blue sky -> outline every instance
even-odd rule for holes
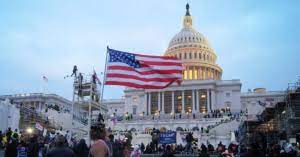
[[[295,81],[300,75],[299,63],[300,59],[299,49],[300,33],[299,27],[300,21],[300,1],[267,1],[251,0],[247,1],[233,0],[220,0],[216,1],[204,0],[195,1],[173,0],[153,0],[149,1],[133,0],[119,1],[115,0],[107,1],[86,1],[56,0],[42,1],[38,0],[26,1],[8,1],[2,0],[0,4],[0,74],[0,95],[28,92],[40,92],[46,88],[48,92],[55,93],[71,99],[72,85],[72,80],[62,78],[71,72],[73,65],[78,65],[80,72],[90,73],[95,69],[99,72],[103,71],[106,49],[107,45],[115,49],[160,55],[164,53],[171,38],[180,31],[186,2],[190,3],[191,13],[194,18],[194,27],[208,39],[218,56],[217,62],[223,69],[223,80],[240,79],[243,84],[241,89],[245,92],[248,88],[265,87],[269,90],[282,90],[287,87],[287,83]],[[123,87],[105,87],[104,98],[120,98],[123,94]],[[43,75],[47,76],[49,80],[47,86],[42,80]]]

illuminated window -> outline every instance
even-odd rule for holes
[[[187,80],[187,70],[184,70],[184,80]]]
[[[198,70],[196,70],[198,69],[194,70],[194,78],[197,79],[198,79]]]
[[[189,70],[189,79],[194,79],[192,78],[193,74],[193,71],[191,70]]]

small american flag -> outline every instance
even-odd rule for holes
[[[118,85],[136,88],[149,89],[160,89],[165,88],[175,82],[180,83],[182,79],[182,65],[181,61],[174,57],[166,56],[154,56],[137,54],[124,52],[111,49],[108,48],[108,52],[109,56],[107,65],[107,69],[105,83],[107,85]]]

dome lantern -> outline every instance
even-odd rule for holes
[[[192,16],[190,14],[189,7],[190,9],[188,2],[186,5],[186,12],[183,23],[184,28],[191,28],[192,26]]]

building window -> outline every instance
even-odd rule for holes
[[[199,59],[202,59],[202,55],[203,54],[199,53]]]
[[[189,53],[189,58],[192,59],[192,53]]]
[[[230,97],[230,93],[226,93],[226,97]]]
[[[137,98],[135,96],[133,99],[133,102],[136,102],[137,100]]]
[[[187,54],[185,52],[184,54],[184,59],[188,58],[187,57]]]
[[[180,60],[182,58],[182,54],[180,52],[179,56]]]
[[[133,115],[136,115],[137,111],[137,106],[133,106]]]
[[[182,107],[182,92],[180,91],[174,91],[174,105],[175,109],[174,107],[175,113],[181,113]]]

